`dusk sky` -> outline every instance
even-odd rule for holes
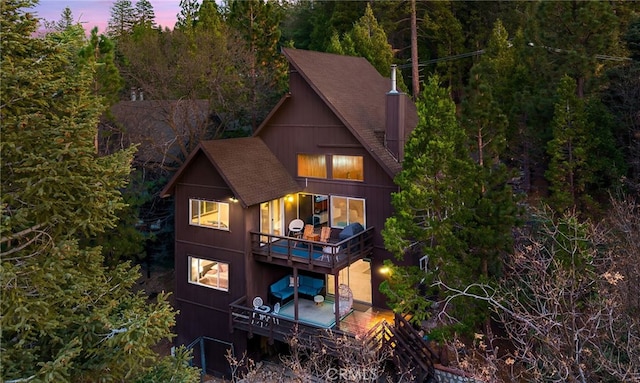
[[[87,31],[98,25],[99,33],[104,33],[110,16],[110,10],[115,0],[40,0],[39,4],[32,10],[36,11],[39,18],[49,21],[58,21],[62,12],[67,5],[71,9],[74,19],[81,22]],[[176,21],[176,15],[180,9],[179,4],[181,0],[149,0],[153,7],[156,18],[156,23],[164,28],[165,27],[173,28]],[[137,0],[131,0],[134,7]]]

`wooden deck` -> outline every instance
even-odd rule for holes
[[[323,242],[290,237],[273,235],[251,231],[251,240],[252,252],[256,261],[301,269],[326,274],[334,274],[360,259],[370,256],[373,250],[373,240],[374,228],[371,227],[351,237],[340,241],[334,240]]]
[[[289,316],[277,315],[272,312],[263,313],[246,306],[250,305],[244,297],[239,300],[230,304],[230,314],[229,321],[230,331],[237,330],[246,331],[251,338],[255,334],[267,337],[271,340],[277,340],[285,342],[296,332],[301,335],[307,335],[311,337],[328,329],[340,334],[351,336],[364,335],[383,321],[393,324],[394,316],[392,311],[376,309],[369,307],[364,310],[360,308],[354,308],[352,312],[342,318],[337,326],[332,322],[326,326],[312,323],[317,322],[317,313],[308,308],[299,307],[298,321]],[[325,308],[331,307],[329,302],[325,302]]]

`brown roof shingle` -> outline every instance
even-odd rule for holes
[[[400,171],[402,166],[394,157],[384,145],[380,138],[385,129],[385,94],[391,90],[391,81],[381,75],[365,58],[332,54],[287,48],[283,48],[283,53],[291,64],[351,131],[364,147],[368,149],[373,156],[388,173],[392,177]],[[405,136],[414,128],[417,122],[417,115],[415,105],[411,102],[407,102]]]
[[[175,182],[197,152],[202,150],[232,190],[242,205],[246,207],[278,198],[290,193],[296,193],[302,189],[260,138],[253,137],[238,138],[203,141],[167,185],[161,195],[165,196],[170,195]]]

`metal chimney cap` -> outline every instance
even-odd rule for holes
[[[396,64],[392,64],[391,67],[391,90],[387,93],[391,94],[393,94],[400,93],[397,90],[396,72],[397,66]]]

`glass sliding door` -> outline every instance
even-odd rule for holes
[[[280,236],[285,236],[284,217],[284,199],[280,198],[272,201],[262,203],[260,206],[260,232]],[[261,241],[266,241],[268,237],[263,237]]]
[[[370,304],[372,303],[371,273],[370,262],[363,260],[359,260],[339,272],[338,280],[339,284],[344,284],[349,286],[352,291],[354,301]],[[335,296],[334,289],[334,275],[327,275],[327,293]]]

